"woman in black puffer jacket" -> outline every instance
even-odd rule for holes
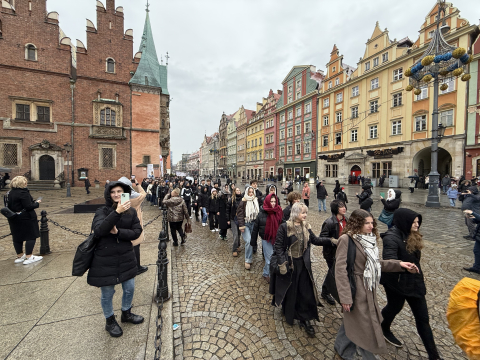
[[[114,337],[120,337],[123,333],[115,318],[112,301],[115,290],[115,285],[122,284],[123,293],[122,302],[122,312],[121,321],[136,324],[143,322],[143,317],[131,313],[131,309],[135,286],[135,277],[137,273],[137,262],[133,248],[132,241],[138,238],[143,230],[135,209],[131,207],[130,200],[121,205],[121,193],[130,193],[130,187],[122,182],[115,181],[109,183],[105,190],[104,196],[107,204],[96,211],[92,226],[96,238],[98,239],[91,266],[88,273],[87,284],[101,288],[101,303],[106,322],[106,330]]]
[[[381,325],[384,336],[388,342],[397,347],[402,347],[402,343],[391,332],[390,327],[395,317],[403,308],[405,301],[408,303],[415,318],[417,330],[422,340],[430,360],[440,359],[429,323],[428,309],[425,297],[426,289],[420,262],[423,245],[422,236],[419,231],[422,221],[421,215],[409,209],[402,208],[395,210],[393,221],[394,226],[381,236],[383,240],[383,260],[399,260],[406,262],[414,263],[420,271],[414,274],[409,272],[395,273],[382,273],[380,283],[384,286],[388,303],[382,311],[383,321]]]
[[[208,203],[210,194],[209,193],[208,188],[209,187],[206,186],[202,187],[199,196],[199,207],[201,212],[202,220],[202,226],[206,226],[207,221],[208,217]]]
[[[237,257],[240,250],[240,239],[241,233],[239,228],[237,216],[236,215],[238,206],[242,201],[242,194],[240,188],[234,188],[232,196],[227,203],[227,224],[231,226],[231,229],[233,237],[233,245],[232,249],[233,257]]]

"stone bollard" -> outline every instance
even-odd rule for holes
[[[157,288],[156,295],[154,299],[156,301],[167,301],[171,298],[168,289],[168,265],[169,261],[167,257],[167,251],[166,253],[167,245],[167,233],[165,227],[160,231],[159,238],[159,244],[158,248],[159,250],[158,254],[157,267]]]
[[[45,210],[41,211],[40,238],[40,255],[44,255],[51,254],[49,243],[49,233],[48,224],[47,213]]]

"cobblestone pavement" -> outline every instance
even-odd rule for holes
[[[316,338],[308,338],[298,324],[291,326],[285,323],[281,311],[271,306],[271,296],[262,277],[263,258],[260,247],[250,271],[244,270],[243,251],[237,259],[231,256],[231,231],[227,241],[218,240],[218,233],[213,234],[193,221],[193,233],[189,235],[186,246],[172,248],[172,289],[173,321],[181,326],[174,333],[175,359],[334,359],[333,342],[342,318],[339,307],[326,305],[319,309],[320,321],[315,324]],[[466,229],[461,211],[457,208],[449,208],[444,195],[441,199],[443,208],[429,210],[423,206],[427,191],[417,191],[412,195],[405,190],[402,206],[411,208],[423,214],[422,232],[425,236],[422,265],[426,280],[431,324],[438,347],[445,359],[466,359],[454,342],[446,322],[445,314],[449,293],[455,284],[464,276],[480,277],[464,272],[462,267],[473,263],[473,242],[463,239]],[[84,280],[76,280],[75,284],[82,284],[77,296],[69,290],[63,296],[69,296],[64,311],[49,309],[46,318],[53,316],[52,330],[61,331],[56,336],[67,344],[77,332],[94,344],[98,336],[103,350],[96,345],[95,354],[103,354],[114,346],[98,326],[99,314],[74,322],[77,316],[98,313],[98,306],[91,310],[83,298],[90,304],[98,301],[98,293],[83,285]],[[73,188],[72,198],[68,199],[60,192],[45,192],[41,210],[47,210],[50,218],[72,229],[88,233],[93,214],[72,214],[72,204],[87,199],[84,190]],[[406,345],[400,349],[389,347],[390,354],[384,359],[420,359],[428,357],[417,334],[411,311],[406,306],[396,319],[393,330]],[[53,261],[66,263],[64,274],[48,272],[47,262],[40,264],[45,274],[40,275],[52,282],[68,281],[72,252],[85,237],[72,234],[50,224],[50,245],[55,255],[66,253]],[[30,331],[32,324],[13,321],[12,325],[0,326],[8,336],[18,336],[18,343],[29,330],[30,333],[9,358],[36,349],[36,341],[62,346],[50,338],[49,330],[40,323]],[[156,257],[156,241],[161,225],[160,218],[146,229],[146,243],[143,247],[143,263],[154,265]],[[147,313],[150,306],[148,301],[154,281],[149,270],[148,277],[139,278],[139,299],[133,301],[141,306],[148,306],[142,313]],[[313,247],[312,253],[313,269],[317,287],[321,286],[327,268],[321,253],[321,248]],[[312,199],[308,219],[315,233],[319,233],[321,225],[330,213],[319,213],[316,199]],[[142,358],[150,358],[152,345],[143,340],[148,329],[134,334],[136,348],[129,350],[145,354]],[[4,283],[15,288],[31,279],[18,278],[9,261],[2,265],[9,275],[2,277]],[[0,241],[0,260],[15,258],[10,236]],[[358,207],[355,196],[358,186],[347,186],[349,213]],[[378,198],[379,192],[386,192],[387,188],[374,190],[373,214],[378,217],[382,208]],[[158,210],[145,204],[144,222],[148,221],[158,215]],[[8,225],[3,216],[0,220],[0,235],[9,233]],[[103,195],[103,189],[95,189],[89,199]],[[385,305],[384,292],[379,290],[380,306]],[[62,330],[60,324],[75,324],[75,328]],[[85,336],[91,326],[96,332],[93,336]],[[118,348],[112,354],[113,358],[121,358]],[[380,232],[387,229],[380,223]],[[40,290],[49,284],[42,283]],[[42,348],[45,354],[51,350]],[[326,186],[329,191],[334,187]],[[36,281],[35,274],[30,276]]]
[[[231,254],[232,239],[230,230],[227,241],[218,240],[218,233],[213,233],[194,222],[193,231],[186,246],[173,249],[173,320],[181,326],[174,333],[175,359],[334,359],[334,340],[342,318],[339,306],[326,306],[319,309],[320,321],[315,324],[316,336],[310,339],[297,323],[292,326],[286,324],[280,310],[270,306],[271,299],[266,282],[262,278],[263,259],[260,247],[254,258],[252,269],[248,271],[244,269],[244,253],[235,259]],[[415,195],[406,194],[403,206],[411,208],[423,214],[422,234],[426,235],[422,261],[428,291],[427,298],[430,314],[430,321],[439,350],[445,359],[466,359],[461,350],[455,345],[447,324],[445,314],[450,291],[461,278],[472,275],[462,270],[463,266],[470,265],[473,260],[473,242],[463,239],[466,232],[461,210],[448,208],[426,209],[422,204],[427,193],[420,191]],[[412,314],[407,305],[395,320],[393,330],[405,345],[401,350],[389,345],[389,355],[384,359],[426,359],[427,355],[416,330]],[[312,256],[314,277],[319,291],[327,269],[319,247],[313,247]],[[319,233],[322,222],[327,218],[328,214],[318,212],[315,198],[311,203],[307,220],[311,223],[315,233]],[[358,187],[348,187],[349,212],[359,207],[354,194]],[[378,217],[382,209],[380,201],[374,201],[373,214]],[[382,288],[379,292],[380,305],[384,307],[386,299]],[[380,224],[380,231],[386,230],[386,226]],[[381,189],[375,189],[376,197]]]

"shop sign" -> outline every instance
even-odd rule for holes
[[[393,156],[403,152],[404,147],[398,147],[396,148],[392,148],[375,150],[371,150],[367,151],[367,155],[370,156],[374,156],[374,159],[392,158]]]
[[[340,158],[341,159],[345,157],[345,152],[337,154],[322,155],[319,155],[318,158],[322,160],[326,160],[328,162],[338,162]]]

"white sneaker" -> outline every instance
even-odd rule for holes
[[[14,263],[23,263],[25,261],[26,257],[25,252],[22,256],[22,257],[15,259]]]
[[[216,227],[215,231],[219,232],[219,229],[217,228]]]
[[[206,223],[202,223],[202,226],[205,227],[206,225]]]
[[[192,216],[190,216],[190,219],[192,219]]]
[[[213,230],[212,228],[211,232],[215,232],[214,228]]]
[[[42,260],[43,258],[42,256],[38,256],[32,255],[31,257],[26,259],[23,263],[25,265],[26,265]]]

